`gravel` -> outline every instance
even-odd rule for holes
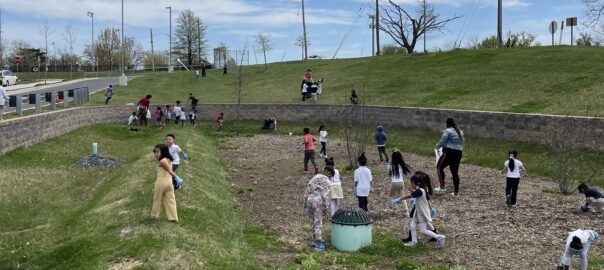
[[[101,168],[108,168],[115,167],[121,165],[125,160],[105,154],[100,153],[95,156],[87,156],[81,159],[74,164],[74,168],[78,169]]]

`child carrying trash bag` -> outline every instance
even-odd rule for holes
[[[330,182],[328,176],[321,174],[317,174],[312,177],[304,194],[304,212],[309,215],[309,220],[312,230],[312,235],[311,248],[317,252],[325,251],[325,242],[322,237],[322,229],[324,213],[328,213],[330,205],[329,195],[330,193]],[[333,169],[329,170],[326,167],[326,172],[330,177],[333,176]]]
[[[566,241],[565,248],[564,252],[561,258],[559,265],[557,266],[557,270],[569,270],[571,265],[572,257],[575,256],[579,256],[581,260],[581,270],[588,270],[588,255],[591,244],[592,241],[596,241],[600,239],[600,236],[598,232],[594,230],[585,230],[579,229],[569,233]]]

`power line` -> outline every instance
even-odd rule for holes
[[[361,17],[365,9],[368,5],[368,2],[366,2],[362,4],[362,5],[359,9],[358,13],[354,16],[356,16],[356,18],[353,24],[350,29],[344,36],[340,42],[332,58],[333,59],[335,59],[336,56],[344,42],[349,35],[352,31]]]

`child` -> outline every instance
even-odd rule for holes
[[[220,114],[216,116],[215,120],[216,124],[216,131],[220,131],[223,126],[224,116],[223,112],[220,113]]]
[[[112,97],[113,95],[113,89],[112,85],[108,85],[110,86],[106,89],[104,96],[105,94],[106,99],[105,104],[106,106]]]
[[[441,249],[444,245],[445,239],[444,235],[437,234],[428,229],[431,225],[432,219],[431,214],[431,210],[429,202],[429,196],[426,190],[428,188],[425,182],[429,182],[429,176],[423,172],[417,171],[411,178],[411,182],[415,189],[411,194],[405,195],[398,199],[398,201],[414,198],[415,200],[415,210],[410,225],[412,240],[410,243],[405,244],[405,246],[413,247],[417,245],[417,237],[416,226],[419,225],[420,231],[423,234],[437,239],[437,246]]]
[[[586,184],[582,183],[577,188],[579,192],[585,195],[585,204],[581,207],[586,211],[599,212],[604,210],[604,198],[602,194],[597,190],[593,188],[589,188]]]
[[[132,113],[129,118],[128,121],[128,126],[133,126],[138,125],[138,121],[137,114],[136,112],[132,112]]]
[[[173,142],[175,142],[175,135],[171,134],[167,134],[165,138],[165,145],[168,147],[169,151],[170,156],[171,154],[172,160],[172,171],[176,171],[179,166],[180,162],[179,154],[182,153],[183,157],[183,160],[187,160],[188,158],[187,154],[183,152],[181,148]],[[177,183],[175,177],[173,180],[174,189],[178,189],[180,187]]]
[[[394,150],[392,154],[391,163],[387,167],[388,173],[391,178],[391,185],[389,193],[389,198],[399,198],[403,196],[404,190],[404,175],[410,174],[410,169],[409,165],[405,163],[402,154],[399,150]],[[403,201],[402,204],[405,217],[409,215],[409,210],[406,201]]]
[[[353,88],[351,91],[351,95],[349,99],[351,103],[352,104],[354,105],[358,104],[358,97],[355,90]]]
[[[508,207],[516,206],[517,190],[519,185],[520,177],[522,172],[527,173],[521,161],[517,159],[518,152],[512,149],[508,153],[508,157],[509,159],[504,162],[504,168],[502,172],[507,170],[506,181],[506,203]]]
[[[581,256],[581,270],[588,270],[588,255],[590,247],[592,241],[596,241],[600,239],[599,232],[592,230],[583,230],[579,229],[569,233],[566,241],[565,250],[561,258],[561,260],[557,269],[560,270],[569,270],[572,260],[572,256]]]
[[[154,111],[155,119],[155,127],[161,127],[162,125],[162,117],[163,113],[161,109],[161,107],[157,106],[155,112]]]
[[[355,189],[354,192],[358,200],[359,209],[360,208],[368,212],[368,197],[370,192],[372,181],[372,175],[370,170],[366,167],[367,159],[364,152],[358,157],[359,166],[354,172]]]
[[[185,124],[187,118],[186,117],[186,113],[184,109],[182,109],[180,113],[181,128],[182,127],[186,126],[185,125]]]
[[[194,126],[195,126],[196,114],[197,111],[195,110],[191,110],[189,113],[189,117],[191,125]]]
[[[159,219],[159,215],[161,210],[161,204],[163,202],[168,220],[171,222],[178,222],[178,218],[174,190],[170,183],[170,179],[177,179],[182,182],[182,179],[176,175],[170,167],[170,163],[172,158],[166,145],[159,144],[155,146],[153,151],[155,156],[158,160],[156,178],[154,186],[153,203],[151,213],[151,218],[155,220]]]
[[[171,122],[172,118],[172,113],[173,113],[172,109],[170,105],[166,105],[165,114],[165,125],[167,125]]]
[[[304,194],[304,211],[309,214],[309,219],[313,234],[313,239],[311,242],[311,246],[313,250],[318,252],[325,251],[325,243],[322,238],[322,232],[323,214],[329,206],[328,195],[330,192],[330,183],[327,176],[321,174],[317,174],[312,177]]]
[[[315,142],[316,141],[315,137],[310,134],[309,128],[304,128],[303,130],[304,134],[303,138],[304,152],[304,172],[308,171],[308,163],[310,160],[314,167],[315,174],[318,174],[319,169],[315,161],[314,141]]]
[[[429,204],[431,211],[431,216],[433,219],[436,213],[435,209],[433,209],[430,203],[430,197],[433,193],[433,189],[429,177],[424,177],[419,179],[423,182],[423,184],[426,188],[428,204]],[[413,207],[412,208],[409,214],[409,217],[412,218],[414,217],[416,207],[415,206],[415,199],[411,200],[407,200],[409,205]],[[411,230],[409,230],[407,239],[402,239],[402,243],[407,243],[412,241],[412,235]],[[437,234],[437,230],[433,227],[431,223],[429,223],[428,226],[431,231]],[[395,208],[397,204],[400,203],[400,200],[401,199],[397,198],[393,200],[394,204]],[[436,242],[438,238],[432,238],[428,241],[431,242]]]
[[[319,140],[321,144],[320,156],[323,157],[327,158],[326,150],[327,136],[328,134],[326,130],[324,125],[321,125],[319,129]]]
[[[325,161],[326,165],[325,169],[326,175],[330,176],[330,193],[331,203],[330,207],[331,211],[330,213],[332,217],[338,209],[338,200],[343,198],[343,191],[341,186],[340,175],[339,171],[335,167],[335,163],[332,156],[332,158],[326,158]]]
[[[174,111],[175,120],[175,124],[178,124],[180,122],[181,118],[182,106],[181,108],[180,100],[177,100],[173,111]]]
[[[386,162],[390,162],[389,161],[388,157],[385,151],[385,144],[387,140],[387,138],[386,134],[383,130],[383,126],[379,126],[378,125],[377,130],[375,137],[376,143],[378,150],[378,151],[381,163],[383,161],[382,157],[382,153],[383,154],[386,160]]]

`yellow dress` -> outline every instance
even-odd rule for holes
[[[175,196],[174,189],[172,182],[172,176],[164,169],[160,166],[157,167],[156,179],[154,187],[153,204],[151,214],[152,218],[159,218],[160,211],[162,202],[163,202],[167,216],[169,221],[178,221]]]

